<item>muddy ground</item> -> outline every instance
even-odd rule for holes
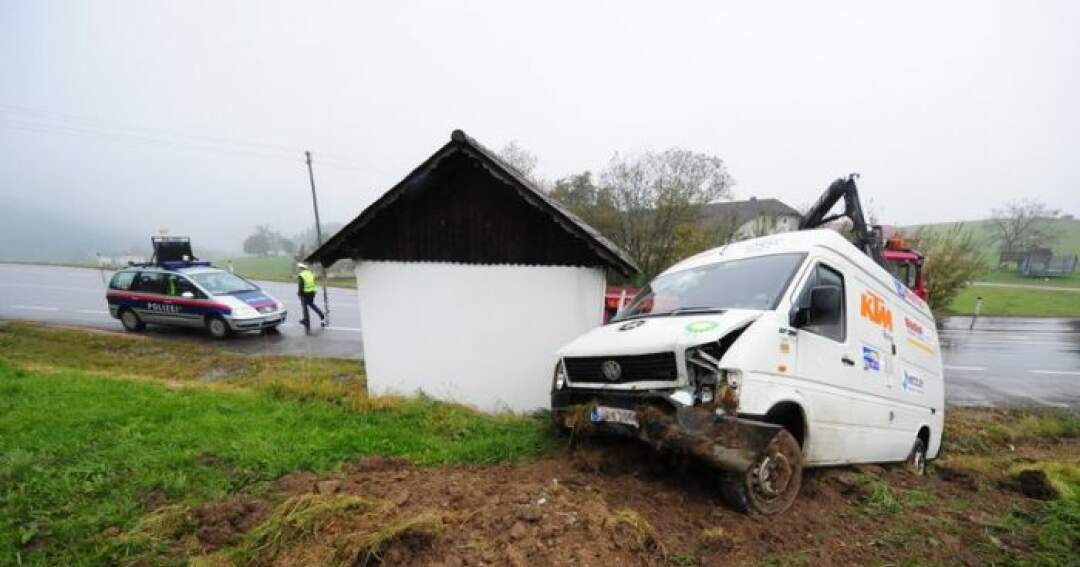
[[[633,442],[608,440],[582,444],[538,461],[518,465],[464,466],[418,469],[405,460],[374,457],[343,465],[336,474],[293,473],[277,480],[262,493],[188,510],[183,525],[173,536],[173,555],[195,556],[202,564],[329,565],[746,565],[985,564],[988,557],[1023,557],[1029,543],[993,529],[1005,511],[1035,507],[1047,487],[1036,478],[1026,487],[1017,480],[939,465],[929,476],[916,477],[901,465],[808,470],[800,498],[786,514],[768,518],[738,514],[724,503],[709,471],[691,463],[659,457]],[[1014,446],[1010,450],[1022,462],[1047,448]],[[1077,444],[1052,447],[1053,451],[1073,452]]]

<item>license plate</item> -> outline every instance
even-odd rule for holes
[[[636,415],[636,411],[624,409],[596,406],[593,410],[591,417],[591,422],[603,422],[618,423],[628,425],[635,427],[639,426]]]

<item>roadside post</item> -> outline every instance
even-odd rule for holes
[[[969,328],[969,330],[973,330],[976,321],[980,313],[982,301],[981,295],[976,298],[973,315]]]
[[[320,249],[323,243],[321,232],[321,225],[319,213],[312,164],[311,151],[305,151],[306,161],[309,175],[309,179],[312,195],[317,243],[317,247]],[[320,261],[319,269],[322,280],[322,287],[324,303],[324,309],[327,321],[329,320],[330,312],[328,304],[327,277],[327,271],[325,266]]]

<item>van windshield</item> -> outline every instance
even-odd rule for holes
[[[719,263],[660,276],[639,292],[630,305],[614,317],[612,321],[642,317],[687,314],[734,309],[770,310],[775,308],[806,254],[800,253],[761,256]]]
[[[229,272],[221,271],[215,271],[211,272],[203,272],[190,275],[195,281],[207,291],[214,295],[226,295],[240,292],[253,291],[257,290],[258,288],[246,280]]]

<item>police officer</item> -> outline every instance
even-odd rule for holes
[[[303,317],[300,323],[306,327],[310,326],[309,314],[308,309],[312,309],[319,315],[321,322],[321,326],[326,327],[327,323],[325,315],[317,306],[314,301],[316,296],[317,287],[314,273],[303,263],[298,263],[298,295],[300,299],[303,312]]]

